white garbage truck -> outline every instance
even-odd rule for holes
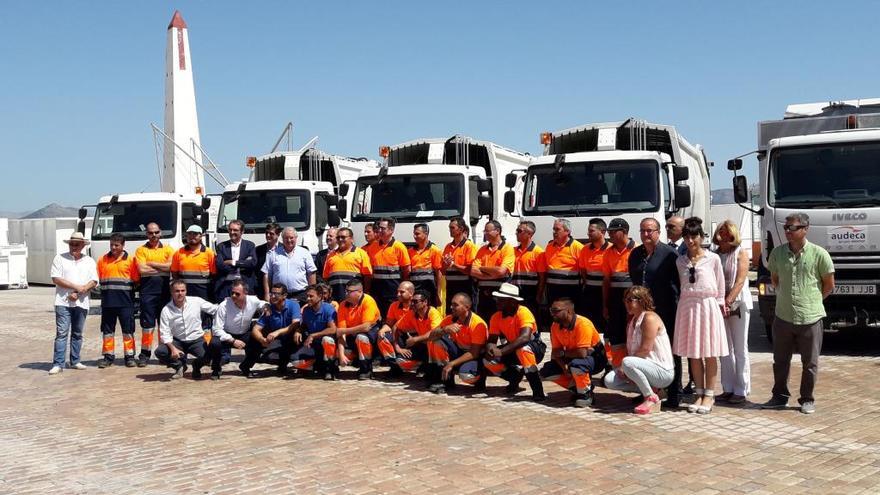
[[[797,212],[807,213],[811,219],[807,239],[829,251],[835,267],[835,290],[825,301],[827,316],[824,321],[825,330],[831,332],[847,328],[880,328],[880,297],[877,292],[880,281],[880,98],[789,105],[782,120],[758,122],[758,150],[751,153],[757,154],[759,191],[757,197],[750,197],[746,177],[736,174],[742,167],[742,157],[730,160],[727,167],[734,172],[733,186],[736,201],[760,214],[762,267],[759,271],[758,283],[760,312],[769,338],[775,309],[775,293],[766,269],[767,257],[773,248],[786,242],[782,228],[788,215]]]
[[[537,228],[534,240],[538,245],[546,245],[552,238],[552,224],[557,217],[571,220],[574,237],[585,243],[589,219],[599,217],[607,222],[616,217],[622,217],[630,224],[630,235],[637,235],[639,222],[646,217],[654,218],[663,226],[667,217],[674,215],[702,217],[708,229],[710,218],[709,163],[701,146],[691,144],[678,134],[673,126],[649,123],[635,118],[619,122],[590,124],[554,132],[542,132],[543,155],[532,159],[526,174],[510,174],[506,177],[505,210],[514,212],[521,201],[522,219],[534,221]]]
[[[233,183],[225,187],[217,218],[217,243],[228,239],[228,222],[236,218],[244,222],[244,238],[259,244],[264,242],[265,227],[269,223],[276,223],[283,227],[294,227],[298,232],[298,242],[314,254],[325,247],[323,234],[329,226],[339,226],[340,219],[337,210],[339,186],[344,183],[354,183],[360,173],[369,170],[378,170],[378,162],[364,158],[353,158],[329,154],[314,148],[306,148],[296,151],[276,152],[261,156],[248,158],[248,166],[253,170],[248,180]]]
[[[442,247],[451,241],[448,229],[449,219],[460,216],[470,225],[470,238],[478,244],[482,243],[483,228],[490,219],[501,222],[504,235],[511,239],[519,218],[518,210],[506,211],[503,207],[504,177],[510,173],[523,174],[529,161],[529,155],[486,141],[457,135],[447,139],[439,138],[419,139],[379,149],[384,162],[380,168],[362,171],[355,184],[348,217],[358,246],[364,243],[364,226],[387,216],[397,221],[396,236],[403,243],[412,244],[412,232],[414,224],[423,223],[429,224],[431,241]],[[343,187],[343,195],[352,194],[348,187]],[[349,203],[347,198],[343,203],[346,208]]]

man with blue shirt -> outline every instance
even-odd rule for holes
[[[261,316],[253,328],[250,341],[245,348],[245,358],[239,367],[243,375],[250,378],[257,376],[251,369],[258,360],[272,361],[271,355],[277,352],[277,366],[276,375],[284,377],[287,372],[287,367],[294,348],[293,344],[292,333],[299,326],[301,318],[300,306],[297,301],[287,299],[288,292],[283,283],[274,283],[269,291],[270,307],[270,314]]]
[[[335,361],[336,355],[336,323],[337,313],[333,306],[323,300],[322,293],[316,285],[310,285],[305,291],[306,303],[302,311],[302,323],[293,333],[294,346],[300,346],[291,357],[294,368],[306,371],[313,371],[319,376],[323,376],[325,380],[334,380],[338,373],[338,366]]]
[[[268,295],[270,286],[277,283],[283,284],[287,289],[287,297],[297,299],[300,303],[304,302],[304,295],[306,287],[317,283],[316,276],[317,268],[311,255],[307,249],[301,246],[297,246],[297,231],[290,226],[282,230],[281,245],[277,246],[272,256],[268,256],[262,270],[266,275],[264,282],[264,291]]]

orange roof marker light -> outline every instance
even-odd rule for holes
[[[203,193],[203,188],[199,186],[196,186],[195,189],[195,194],[202,195]]]
[[[542,132],[540,135],[540,140],[541,144],[546,145],[547,145],[551,144],[552,140],[552,133],[550,132]]]
[[[254,168],[256,164],[256,157],[254,156],[250,156],[246,157],[246,166],[249,168]]]
[[[386,158],[389,156],[390,152],[390,147],[388,146],[380,146],[379,150],[379,154],[382,158]]]

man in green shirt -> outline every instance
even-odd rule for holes
[[[834,267],[829,253],[823,248],[806,240],[810,220],[806,213],[794,213],[786,217],[784,228],[787,243],[773,249],[768,260],[768,266],[776,292],[775,318],[773,323],[774,383],[771,399],[760,407],[767,409],[781,409],[786,407],[790,396],[788,381],[792,354],[796,349],[800,354],[803,367],[800,388],[800,412],[811,415],[815,410],[813,392],[818,372],[818,361],[822,345],[823,329],[822,317],[826,316],[823,300],[832,293],[834,286]]]

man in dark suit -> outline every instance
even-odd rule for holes
[[[680,292],[680,283],[676,263],[678,255],[675,249],[669,245],[660,241],[660,224],[655,218],[644,218],[640,224],[640,236],[642,244],[633,249],[628,261],[629,274],[633,284],[647,287],[650,291],[656,307],[655,311],[661,318],[671,341],[674,336],[676,311]],[[681,356],[674,356],[675,371],[672,384],[667,388],[667,407],[678,408],[681,385],[682,365]]]
[[[229,240],[219,243],[216,247],[216,271],[215,294],[216,300],[221,301],[230,295],[232,282],[241,279],[247,286],[249,292],[253,292],[256,284],[255,272],[257,268],[257,257],[256,248],[253,242],[242,239],[244,224],[239,220],[231,220],[228,225]]]
[[[266,275],[262,272],[262,268],[265,264],[267,256],[276,249],[282,229],[280,225],[274,222],[266,225],[265,234],[266,243],[256,246],[257,263],[256,270],[256,287],[254,293],[260,300],[268,300],[268,296],[264,291],[264,279]]]

